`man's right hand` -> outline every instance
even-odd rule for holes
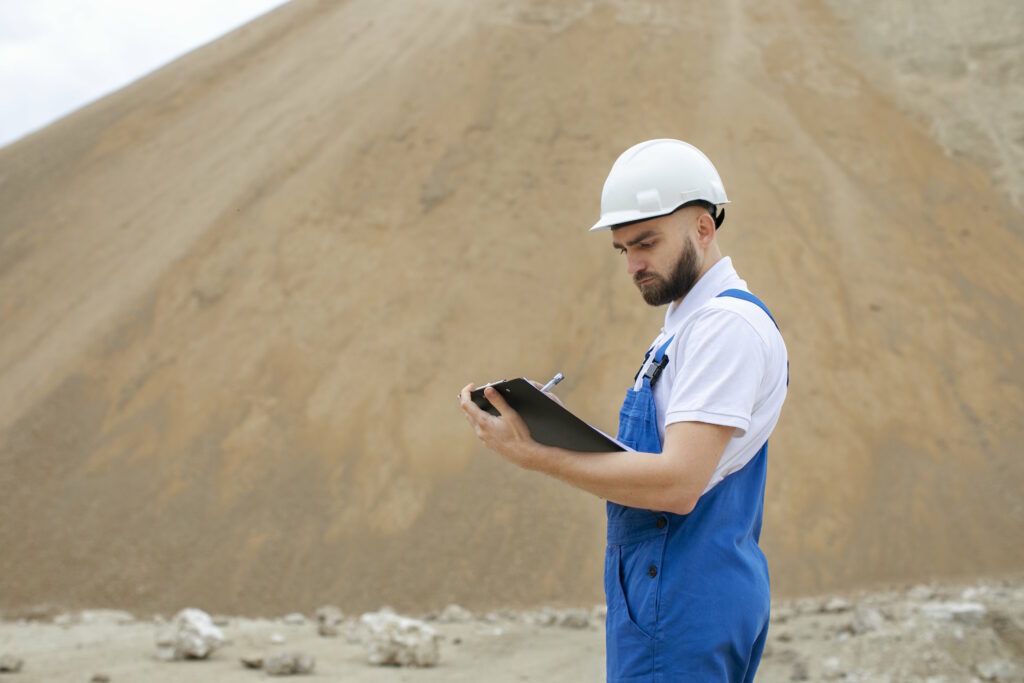
[[[550,397],[554,401],[564,408],[565,407],[562,401],[553,392],[547,391],[549,392],[544,392],[546,396]],[[530,382],[533,386],[539,390],[541,390],[545,386],[536,381],[530,380]]]

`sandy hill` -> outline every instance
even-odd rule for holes
[[[792,354],[792,392],[771,448],[765,544],[778,594],[929,577],[1000,572],[1024,567],[1024,419],[1022,212],[1013,202],[1021,167],[1018,11],[989,1],[984,44],[972,53],[940,31],[960,30],[956,14],[916,42],[895,30],[920,18],[905,14],[876,29],[885,4],[689,3],[490,0],[294,2],[0,152],[0,610],[43,603],[169,610],[191,603],[213,611],[277,613],[333,602],[352,608],[600,601],[604,507],[590,496],[513,468],[479,447],[456,407],[455,393],[467,381],[564,370],[563,397],[579,414],[612,431],[623,392],[663,314],[644,306],[606,236],[588,236],[605,174],[618,152],[640,139],[670,135],[695,142],[715,160],[733,201],[720,240],[741,273],[774,310]],[[978,154],[957,125],[982,109],[941,108],[978,83],[998,106],[976,128],[999,155]],[[937,62],[912,51],[913,45],[952,45]],[[1013,135],[983,135],[998,123]]]

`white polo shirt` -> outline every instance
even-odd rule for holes
[[[666,352],[669,361],[654,388],[659,434],[664,444],[665,426],[676,422],[695,421],[736,427],[704,492],[748,463],[766,442],[778,420],[787,391],[788,354],[780,332],[770,318],[756,304],[731,297],[716,297],[728,288],[750,291],[734,269],[730,258],[724,257],[704,274],[678,306],[674,303],[669,305],[662,331],[651,346],[658,349],[671,336],[675,335]],[[642,385],[643,372],[637,377],[636,390]],[[644,368],[653,360],[653,350]]]

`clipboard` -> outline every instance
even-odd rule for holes
[[[492,383],[471,391],[471,398],[477,406],[495,416],[500,416],[496,408],[484,397],[483,390],[488,386],[492,386],[501,393],[512,409],[516,410],[526,423],[534,440],[543,444],[583,452],[628,451],[632,449],[587,423],[549,397],[524,378],[517,378]]]

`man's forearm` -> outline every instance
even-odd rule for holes
[[[678,464],[661,454],[629,452],[583,453],[537,444],[537,451],[530,460],[529,468],[557,478],[609,501],[630,507],[673,512],[685,514],[691,511],[696,500],[690,500],[685,487],[679,484],[686,474]]]

